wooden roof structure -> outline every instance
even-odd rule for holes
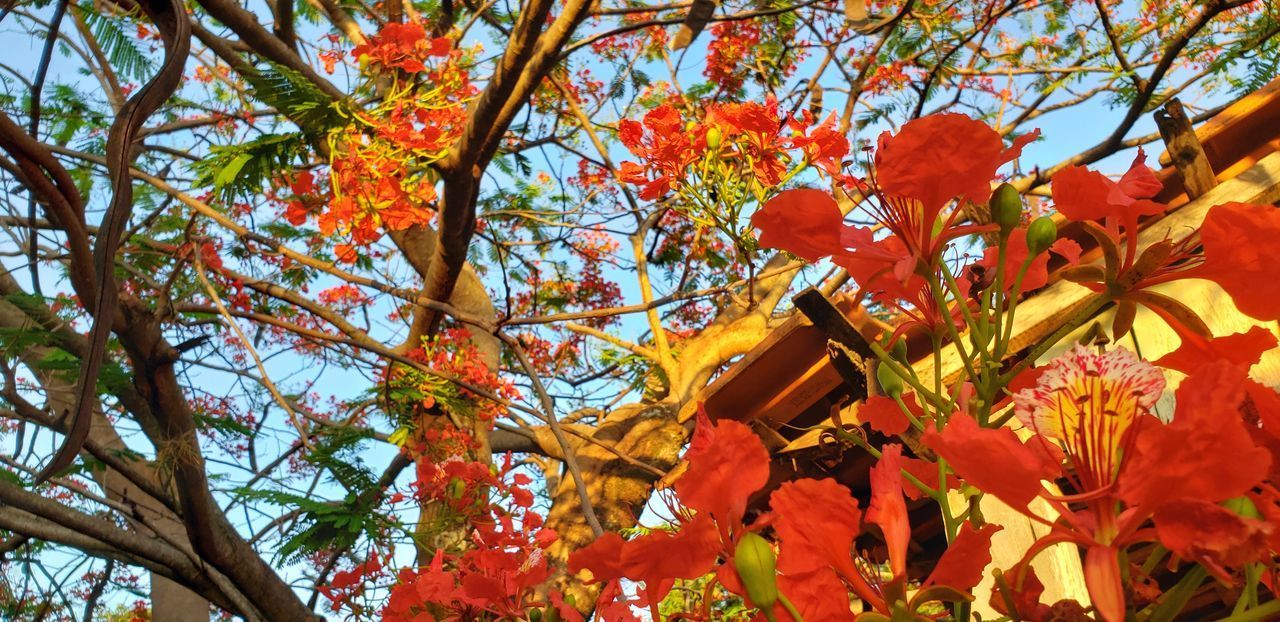
[[[822,426],[832,426],[832,413],[839,413],[842,422],[857,421],[857,405],[867,394],[846,380],[853,372],[841,368],[844,357],[829,351],[829,340],[839,340],[839,330],[857,330],[863,338],[873,339],[883,327],[847,294],[837,293],[828,299],[811,290],[795,301],[804,312],[793,315],[703,390],[700,400],[710,417],[749,422],[775,455],[775,481],[799,474],[834,477],[861,497],[869,494],[868,471],[874,460],[862,450],[830,447],[820,442]],[[1193,130],[1176,102],[1156,113],[1168,150],[1158,159],[1163,166],[1157,173],[1165,188],[1156,199],[1171,205],[1166,213],[1143,223],[1140,249],[1167,237],[1185,237],[1201,223],[1209,207],[1228,201],[1276,204],[1280,199],[1280,83],[1280,78],[1222,110]],[[1062,266],[1051,265],[1050,285],[1028,295],[1020,304],[1014,328],[1015,342],[1026,348],[1060,328],[1093,294],[1081,286],[1055,278]],[[1239,324],[1252,321],[1214,300],[1223,295],[1195,284],[1175,295],[1202,315],[1214,330],[1223,334],[1247,329]],[[935,507],[912,506],[913,546],[936,552],[946,547]],[[1171,332],[1147,312],[1140,312],[1137,323],[1160,324],[1146,334],[1163,332],[1167,347],[1157,341],[1139,344],[1145,356],[1153,358],[1177,346]],[[1185,614],[1197,620],[1221,608],[1221,598],[1208,586],[1193,599]],[[933,361],[928,343],[909,344],[909,354],[923,378],[932,374]],[[1085,250],[1084,261],[1090,261],[1097,244],[1079,228],[1059,218],[1060,233],[1078,241]],[[1054,568],[1039,571],[1079,575],[1079,561],[1073,550],[1046,562]],[[1016,537],[1034,539],[1036,526],[1023,517],[1008,513],[1009,520],[1021,520],[1027,524],[1005,529]],[[959,373],[960,363],[954,351],[943,351],[944,377]],[[1060,588],[1057,597],[1079,597],[1083,592],[1082,580]],[[1270,363],[1267,382],[1280,385],[1280,358]],[[997,563],[1012,565],[993,550]],[[1053,585],[1044,595],[1052,602]],[[1025,550],[1025,543],[1009,549]],[[865,430],[875,443],[875,432]]]

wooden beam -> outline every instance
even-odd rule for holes
[[[810,287],[802,291],[793,298],[795,304],[815,326],[824,332],[836,347],[828,347],[828,354],[834,366],[851,390],[855,401],[865,399],[868,394],[868,384],[866,362],[874,360],[875,355],[864,337],[841,310],[817,289]]]
[[[1165,144],[1172,163],[1182,177],[1188,197],[1194,199],[1206,193],[1217,185],[1217,180],[1211,164],[1179,99],[1172,98],[1153,115]]]

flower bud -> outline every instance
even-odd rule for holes
[[[1020,222],[1023,205],[1021,197],[1013,186],[1008,183],[1002,183],[994,191],[989,203],[992,220],[999,225],[1002,233],[1007,235]]]
[[[893,359],[905,365],[909,365],[907,343],[903,337],[893,341],[892,347],[888,350]]]
[[[776,580],[776,557],[772,545],[758,534],[747,532],[740,539],[734,554],[734,565],[745,588],[748,597],[756,607],[766,610],[771,609],[779,597]]]
[[[889,366],[882,362],[877,365],[876,375],[879,386],[884,394],[895,399],[901,396],[904,387],[902,378]]]
[[[1262,515],[1253,502],[1248,497],[1242,496],[1223,501],[1222,505],[1229,510],[1245,518],[1252,519],[1261,519]]]
[[[722,132],[717,126],[712,126],[707,130],[706,137],[706,142],[709,149],[715,150],[720,147],[722,140]]]
[[[1034,220],[1028,227],[1026,240],[1028,249],[1032,257],[1036,256],[1046,251],[1057,240],[1057,227],[1051,217],[1043,216]]]

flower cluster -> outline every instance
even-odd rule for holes
[[[812,167],[835,179],[843,179],[843,160],[850,148],[847,139],[837,130],[834,115],[818,125],[807,115],[792,119],[781,113],[774,99],[763,102],[711,104],[695,118],[688,118],[672,104],[665,103],[650,110],[641,121],[625,119],[619,123],[619,139],[640,162],[624,161],[618,170],[622,181],[640,187],[640,199],[655,200],[675,194],[672,206],[701,226],[720,230],[737,242],[744,236],[738,220],[750,204],[765,202],[799,173]]]
[[[350,241],[337,245],[338,260],[349,262],[387,231],[398,231],[417,225],[429,225],[435,217],[438,198],[433,164],[447,156],[468,122],[466,105],[478,92],[467,71],[465,54],[447,37],[429,37],[421,24],[390,23],[368,41],[351,51],[371,84],[379,87],[379,104],[351,115],[350,124],[331,130],[328,140],[330,155],[328,189],[317,189],[310,172],[300,173],[292,184],[297,198],[288,202],[287,219],[298,225],[314,215],[323,237],[340,236]]]
[[[582,622],[583,616],[554,589],[540,596],[539,589],[549,577],[550,568],[544,552],[558,538],[554,531],[544,528],[542,516],[530,510],[534,496],[526,488],[532,481],[528,475],[514,471],[514,464],[509,454],[497,470],[485,463],[453,460],[438,466],[419,460],[418,495],[456,507],[460,499],[466,499],[475,505],[464,512],[471,545],[456,554],[438,548],[425,567],[401,570],[383,612],[383,622],[428,622],[447,619],[525,619],[530,610],[553,612],[567,622]]]

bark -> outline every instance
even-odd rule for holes
[[[594,439],[610,445],[622,453],[665,471],[675,467],[687,436],[686,430],[677,420],[678,411],[672,403],[662,404],[628,404],[607,414],[591,435]],[[656,475],[624,461],[599,445],[581,443],[574,449],[587,483],[587,490],[602,527],[613,532],[633,527],[650,496]],[[581,503],[573,478],[563,476],[554,490],[547,526],[557,531],[559,538],[547,552],[561,569],[555,579],[556,586],[584,610],[596,601],[599,585],[585,586],[579,578],[568,576],[562,568],[571,553],[589,544],[595,537],[581,510]]]
[[[141,538],[153,537],[147,533],[153,530],[163,539],[171,543],[185,542],[185,530],[180,519],[160,501],[149,495],[118,472],[105,467],[93,470],[92,476],[108,499],[132,505],[140,516],[147,516],[145,526],[137,518],[129,517],[129,523]],[[151,572],[150,578],[153,619],[177,622],[206,622],[209,616],[210,600],[159,573]],[[74,406],[74,383],[45,371],[39,370],[38,363],[53,352],[48,347],[32,347],[24,352],[22,359],[46,391],[46,411],[63,412]],[[88,442],[109,451],[123,454],[127,447],[111,423],[103,413],[100,404],[94,404]],[[0,301],[0,329],[35,329],[30,318],[10,303]],[[153,465],[138,461],[135,465],[159,488],[160,484]],[[185,553],[191,554],[189,546]]]
[[[752,284],[754,305],[729,305],[701,333],[685,342],[676,353],[677,364],[661,402],[628,404],[606,414],[590,436],[627,456],[666,472],[675,467],[692,428],[678,421],[684,406],[694,401],[719,368],[734,357],[749,351],[765,336],[773,323],[772,312],[788,289],[795,272],[786,272]],[[638,467],[598,444],[579,442],[574,449],[582,468],[590,499],[604,530],[615,532],[634,527],[658,477],[651,471]],[[546,525],[557,532],[559,540],[547,551],[558,569],[553,582],[566,596],[573,596],[575,606],[586,613],[593,606],[601,586],[583,584],[584,576],[569,576],[564,567],[570,554],[595,539],[581,511],[581,504],[572,478],[562,478],[551,496],[553,503]],[[786,258],[776,257],[765,265],[764,271],[772,271],[787,264]]]

